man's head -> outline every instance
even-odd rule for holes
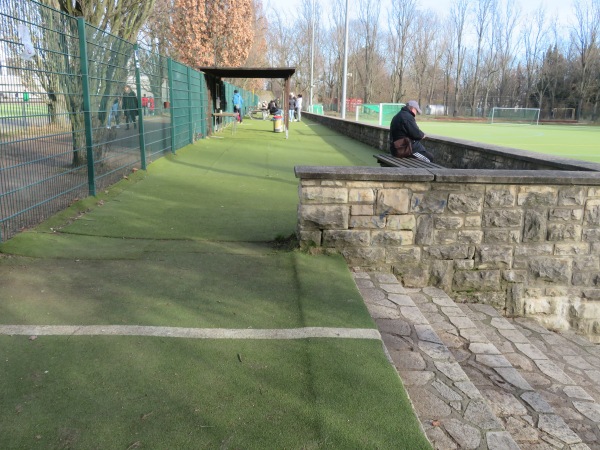
[[[417,101],[413,100],[412,100],[407,103],[407,107],[412,110],[413,113],[416,114],[422,114],[422,112]]]
[[[237,94],[238,92],[238,90],[234,90],[234,94]]]

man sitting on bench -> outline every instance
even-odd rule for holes
[[[412,156],[427,162],[433,162],[433,155],[423,147],[420,141],[425,138],[425,134],[421,131],[416,122],[415,116],[422,113],[417,101],[411,100],[393,117],[390,126],[390,151],[392,155],[396,156],[396,152],[394,146],[394,142],[403,138],[409,138],[412,144]]]

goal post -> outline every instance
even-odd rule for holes
[[[360,114],[359,112],[359,108],[357,108],[356,119],[357,121],[372,122],[376,122],[379,126],[388,125],[391,121],[391,119],[406,105],[403,103],[378,103],[376,104],[362,104],[360,108]]]
[[[509,124],[530,124],[539,125],[540,108],[519,108],[493,107],[489,115],[489,122],[492,124],[504,123]]]

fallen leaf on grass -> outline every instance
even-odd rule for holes
[[[142,441],[137,441],[133,443],[128,447],[127,446],[127,450],[138,448],[142,445],[141,442]]]
[[[142,414],[140,417],[140,418],[142,421],[146,419],[151,415],[153,414],[153,411],[150,412],[145,414]]]
[[[32,341],[37,339],[37,336],[35,335],[33,335],[29,337],[29,340]]]

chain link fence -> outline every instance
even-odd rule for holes
[[[207,136],[210,128],[207,85],[204,74],[155,52],[141,44],[133,44],[75,18],[33,0],[0,0],[0,242],[5,241],[20,231],[37,224],[79,199],[92,195],[121,179],[134,168],[144,169],[154,160]],[[258,101],[254,95],[239,88],[248,104]]]

